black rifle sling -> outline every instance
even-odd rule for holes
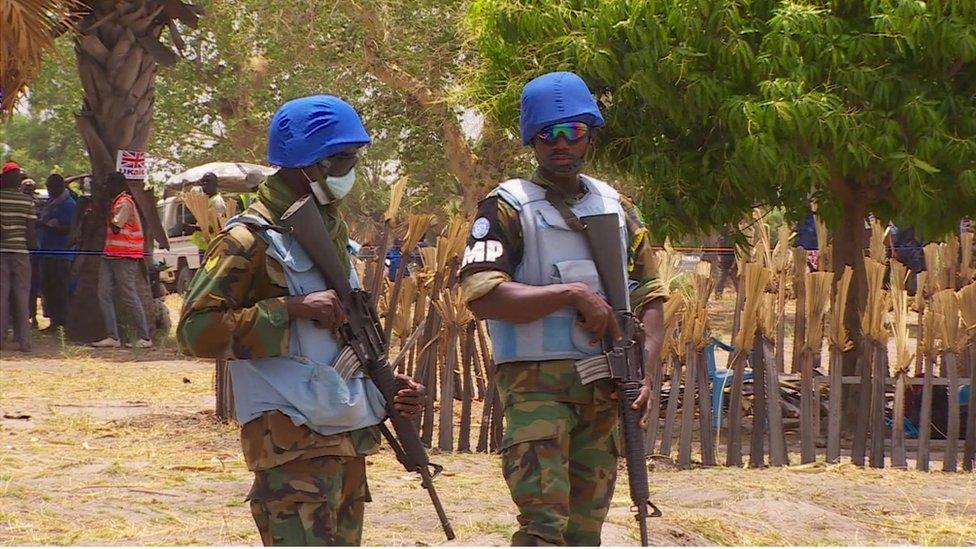
[[[545,198],[560,214],[569,227],[575,232],[585,233],[586,226],[565,202],[565,196],[559,191],[554,188],[550,187],[546,191]],[[589,240],[587,242],[589,246]]]

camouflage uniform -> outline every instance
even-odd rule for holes
[[[241,435],[244,459],[255,477],[248,499],[264,545],[359,545],[362,534],[364,503],[370,501],[365,472],[365,456],[378,452],[380,435],[378,428],[372,427],[325,437],[303,426],[297,426],[282,412],[270,411],[243,425]],[[289,323],[286,302],[288,291],[283,267],[268,256],[266,242],[245,225],[237,225],[217,235],[210,245],[202,265],[190,285],[176,333],[182,352],[201,357],[251,359],[288,355]],[[248,211],[270,221],[277,219],[263,203],[255,202]]]
[[[520,527],[512,537],[512,545],[600,545],[602,525],[608,512],[616,480],[618,449],[616,429],[617,405],[610,397],[613,386],[609,380],[600,380],[587,385],[583,384],[572,360],[552,360],[541,362],[515,362],[498,365],[495,378],[504,409],[505,426],[502,444],[503,473],[519,511],[518,520]],[[522,254],[521,226],[517,210],[493,193],[480,204],[478,218],[488,219],[490,237],[502,243],[504,253],[493,263],[472,263],[461,269],[462,290],[468,302],[483,296],[500,283],[511,280]],[[629,237],[628,254],[629,279],[637,284],[631,293],[631,301],[638,310],[651,301],[666,296],[657,278],[653,255],[642,219],[632,201],[622,197]],[[537,171],[531,180],[537,184],[549,186]]]

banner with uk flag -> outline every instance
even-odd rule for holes
[[[123,174],[127,180],[141,180],[143,181],[147,179],[146,157],[145,151],[119,150],[117,156],[116,170]]]

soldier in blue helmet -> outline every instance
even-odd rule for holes
[[[577,216],[614,213],[620,217],[620,241],[606,244],[620,246],[627,259],[631,306],[645,323],[647,357],[657,356],[662,341],[664,289],[656,277],[646,229],[636,206],[606,183],[579,172],[597,129],[605,124],[599,108],[584,82],[573,73],[555,72],[538,77],[525,85],[521,99],[520,124],[522,144],[532,147],[538,166],[530,178],[503,181],[481,202],[469,236],[461,270],[462,290],[469,307],[479,318],[488,319],[499,393],[504,407],[505,427],[502,443],[503,472],[520,514],[512,545],[600,545],[602,526],[608,511],[616,479],[618,450],[615,438],[617,414],[611,380],[590,371],[605,333],[620,336],[611,308],[601,295],[599,278],[584,238],[570,227],[555,205],[562,201]],[[634,405],[636,410],[647,406],[649,379]]]
[[[202,264],[190,285],[176,335],[181,348],[187,355],[229,359],[236,416],[242,426],[241,437],[245,462],[255,476],[248,500],[264,545],[358,545],[361,541],[365,501],[369,500],[364,457],[378,451],[380,434],[377,426],[385,416],[383,398],[361,371],[342,377],[333,366],[342,346],[332,331],[346,321],[336,293],[326,288],[321,275],[290,235],[273,230],[287,208],[304,195],[314,194],[324,222],[340,253],[345,253],[349,242],[347,226],[340,214],[340,203],[353,186],[359,150],[371,141],[355,109],[335,96],[319,95],[288,101],[274,115],[268,132],[268,161],[279,169],[258,187],[256,200],[242,213],[229,221],[222,232],[210,243]],[[405,418],[413,418],[421,409],[423,387],[402,375],[394,406]],[[350,283],[357,285],[356,272],[349,266]]]

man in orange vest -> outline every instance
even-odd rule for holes
[[[92,343],[93,347],[108,348],[121,346],[115,312],[114,290],[117,285],[120,290],[120,297],[134,319],[138,332],[137,339],[132,346],[136,348],[151,348],[152,343],[145,313],[137,290],[136,281],[142,272],[144,236],[138,211],[122,174],[116,171],[107,177],[105,185],[105,196],[110,198],[111,204],[106,221],[106,235],[98,282],[98,296],[107,334],[105,338]]]

